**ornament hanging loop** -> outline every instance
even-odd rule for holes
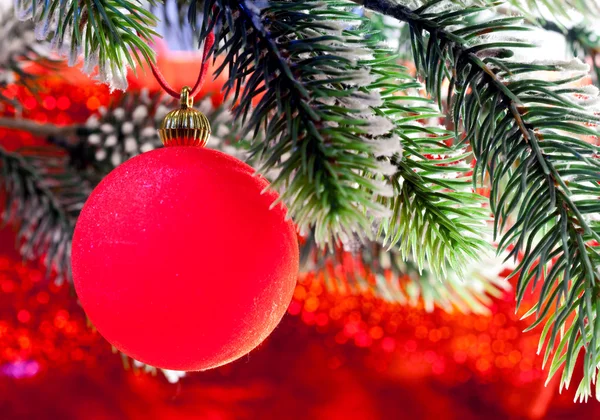
[[[188,86],[184,86],[182,89],[180,96],[180,104],[181,108],[192,108],[193,104],[193,98],[191,95],[191,90]]]
[[[208,68],[208,56],[214,44],[215,39],[214,34],[210,31],[205,41],[201,68],[196,83],[192,89],[187,86],[183,87],[179,95],[167,82],[157,67],[150,61],[151,70],[159,84],[168,94],[176,98],[179,97],[180,108],[170,112],[166,115],[158,131],[159,135],[164,146],[168,147],[173,146],[197,146],[202,147],[206,145],[211,133],[210,123],[204,114],[192,108],[193,104],[193,97],[199,93],[207,74]]]
[[[190,88],[186,86],[182,88],[180,96],[180,108],[169,112],[165,117],[158,131],[159,135],[164,146],[168,147],[173,146],[196,146],[201,147],[205,146],[209,139],[211,132],[210,124],[206,116],[199,111],[192,108],[193,104],[193,99]]]

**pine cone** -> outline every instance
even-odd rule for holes
[[[150,96],[144,89],[141,93],[123,95],[107,108],[101,107],[97,114],[92,115],[86,122],[86,126],[91,132],[85,140],[87,148],[93,151],[92,161],[96,167],[104,172],[108,172],[129,158],[161,146],[161,142],[156,130],[165,115],[177,106],[177,101],[161,93]]]

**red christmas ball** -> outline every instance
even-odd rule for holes
[[[252,168],[239,160],[215,150],[185,146],[158,149],[130,159],[110,173],[93,191],[80,214],[73,237],[72,266],[76,291],[88,317],[102,335],[117,348],[135,359],[156,367],[177,370],[204,370],[228,363],[248,353],[264,340],[278,324],[291,300],[297,277],[299,255],[297,239],[292,222],[285,219],[286,209],[281,203],[271,208],[278,195],[272,190],[264,191],[269,182],[255,174]]]

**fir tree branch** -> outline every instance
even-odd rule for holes
[[[56,273],[58,281],[70,277],[70,246],[74,219],[78,213],[83,203],[82,198],[88,196],[79,179],[64,171],[64,160],[50,151],[44,150],[45,157],[34,150],[27,150],[25,155],[9,152],[0,147],[1,180],[5,195],[3,206],[3,223],[11,223],[18,226],[17,243],[21,254],[28,260],[43,258],[48,269]]]
[[[427,269],[441,278],[447,278],[450,271],[460,276],[471,263],[482,258],[489,246],[485,240],[486,222],[489,211],[482,206],[482,197],[469,191],[460,192],[445,188],[445,181],[440,179],[441,185],[434,182],[428,182],[428,178],[417,173],[414,169],[419,169],[420,164],[411,159],[407,159],[399,165],[399,171],[393,176],[394,196],[389,201],[393,210],[392,217],[388,218],[383,226],[385,233],[383,243],[398,244],[401,254],[407,259],[414,259],[414,263],[420,270]],[[457,182],[469,185],[465,176],[454,179]]]
[[[563,366],[562,385],[568,386],[578,353],[585,352],[584,378],[577,392],[581,398],[589,397],[600,359],[600,318],[597,314],[599,305],[600,223],[597,219],[600,208],[600,167],[598,147],[581,139],[587,135],[597,140],[599,118],[588,108],[598,100],[594,93],[571,84],[583,76],[567,77],[564,72],[578,70],[577,65],[537,64],[510,59],[513,50],[530,45],[513,39],[487,39],[486,34],[520,28],[515,17],[468,24],[466,17],[476,15],[488,8],[459,8],[442,1],[430,2],[414,10],[387,0],[365,0],[364,6],[410,24],[415,61],[420,72],[426,78],[428,90],[441,101],[441,83],[444,78],[450,79],[448,98],[456,127],[463,127],[477,160],[474,179],[488,175],[492,186],[490,201],[495,217],[495,231],[501,236],[500,250],[512,247],[511,256],[523,255],[515,273],[518,278],[517,299],[520,303],[528,286],[534,287],[541,279],[542,285],[539,303],[532,312],[538,315],[534,327],[546,320],[541,343],[547,338],[546,359],[554,352],[550,376]],[[557,74],[548,82],[535,77],[541,71]],[[504,228],[511,215],[517,218],[506,232]],[[549,310],[555,306],[557,310],[549,315]],[[559,333],[566,330],[567,334],[559,338]]]
[[[368,22],[349,11],[350,3],[337,1],[316,2],[292,1],[270,1],[265,9],[259,9],[256,2],[235,2],[214,0],[205,2],[204,34],[217,26],[217,38],[222,47],[216,52],[224,54],[224,63],[219,72],[227,68],[229,73],[228,89],[235,93],[235,101],[240,101],[235,114],[256,133],[263,133],[264,140],[254,142],[254,157],[263,163],[262,170],[279,173],[272,184],[279,188],[296,222],[307,232],[314,226],[317,239],[322,242],[346,241],[359,231],[362,236],[371,236],[371,221],[387,233],[390,247],[402,241],[401,250],[405,258],[414,257],[421,267],[426,266],[442,275],[446,267],[464,265],[468,256],[476,256],[485,242],[473,234],[470,224],[486,219],[471,190],[453,196],[442,191],[465,187],[463,180],[442,179],[449,168],[425,162],[426,148],[440,150],[447,134],[424,128],[417,121],[437,116],[437,111],[424,98],[402,97],[402,91],[419,87],[401,67],[395,65],[389,51],[381,48],[369,30]],[[427,215],[419,225],[419,234],[401,235],[396,224],[401,217],[405,227],[423,211]],[[417,186],[397,199],[390,198],[406,177]],[[457,210],[462,206],[478,207],[474,212]],[[444,153],[454,154],[452,147],[445,147]],[[407,153],[400,154],[402,144],[407,146]],[[252,102],[257,96],[261,100],[252,108]],[[372,121],[376,121],[385,129],[381,130]],[[418,190],[420,199],[412,198]],[[402,208],[405,214],[393,211]]]
[[[388,182],[393,188],[393,195],[380,198],[380,202],[392,211],[390,215],[383,218],[380,227],[381,239],[390,249],[397,247],[405,259],[414,261],[419,270],[426,270],[443,279],[451,272],[460,275],[464,268],[483,257],[489,248],[489,243],[485,239],[490,210],[483,207],[484,198],[473,190],[471,181],[467,174],[472,171],[469,161],[473,155],[460,146],[456,146],[453,134],[434,124],[442,116],[432,101],[419,96],[415,88],[422,86],[396,66],[389,64],[396,71],[387,71],[377,79],[377,86],[381,86],[382,106],[378,109],[394,119],[395,125],[393,133],[399,137],[403,146],[403,156],[394,156],[388,161],[397,169],[388,177]],[[430,125],[422,125],[420,121]]]
[[[236,113],[255,133],[264,132],[265,141],[255,143],[254,153],[264,161],[262,171],[278,169],[281,175],[274,180],[273,186],[280,189],[296,222],[305,230],[314,224],[320,241],[335,241],[341,237],[348,237],[354,229],[370,236],[371,228],[366,212],[382,210],[373,198],[376,193],[377,161],[370,156],[370,147],[363,139],[368,132],[368,116],[361,116],[356,108],[346,108],[338,100],[360,100],[361,90],[371,83],[367,66],[352,56],[365,56],[364,39],[344,33],[343,27],[360,25],[361,18],[340,9],[327,8],[315,3],[312,8],[305,2],[269,2],[266,10],[260,10],[255,2],[205,1],[204,34],[218,22],[217,42],[223,46],[216,53],[225,55],[225,64],[218,71],[229,70],[228,90],[234,93],[234,103],[240,98]],[[259,103],[253,108],[252,100],[261,95]],[[372,115],[368,108],[362,110]]]
[[[142,64],[154,60],[154,52],[149,45],[157,34],[153,29],[156,25],[156,19],[152,13],[144,8],[144,4],[139,0],[56,0],[50,1],[28,0],[16,0],[17,18],[24,20],[32,19],[35,23],[37,39],[49,40],[56,51],[69,57],[69,64],[74,65],[82,53],[85,61],[84,71],[91,74],[98,65],[98,78],[104,82],[110,82],[111,88],[126,89],[127,67],[135,68],[136,62]],[[154,0],[149,2],[154,5]]]

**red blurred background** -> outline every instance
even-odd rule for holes
[[[0,418],[71,419],[171,419],[175,418],[240,419],[250,418],[323,419],[433,418],[437,419],[504,418],[572,418],[600,416],[600,403],[574,404],[574,389],[559,394],[556,380],[544,387],[546,374],[536,353],[539,330],[522,334],[527,324],[514,313],[514,296],[510,293],[494,303],[490,316],[454,314],[393,305],[368,296],[345,296],[328,294],[313,275],[302,276],[287,315],[271,337],[250,355],[229,365],[208,372],[190,373],[176,383],[169,383],[161,373],[151,375],[123,360],[100,335],[90,328],[69,284],[58,286],[35,264],[23,264],[18,257],[12,227],[0,230]],[[25,118],[59,124],[81,122],[111,99],[107,87],[93,83],[76,69],[66,70],[60,74],[45,74],[44,90],[37,98],[13,86],[7,90],[23,104]],[[198,65],[186,58],[170,58],[160,63],[166,76],[175,86],[184,84],[181,67]],[[0,130],[0,141],[8,150],[43,142],[25,133]],[[130,79],[132,89],[157,87],[149,75]],[[206,85],[207,92],[218,92],[218,81]],[[223,99],[215,95],[215,104]],[[573,388],[580,378],[573,378]]]

